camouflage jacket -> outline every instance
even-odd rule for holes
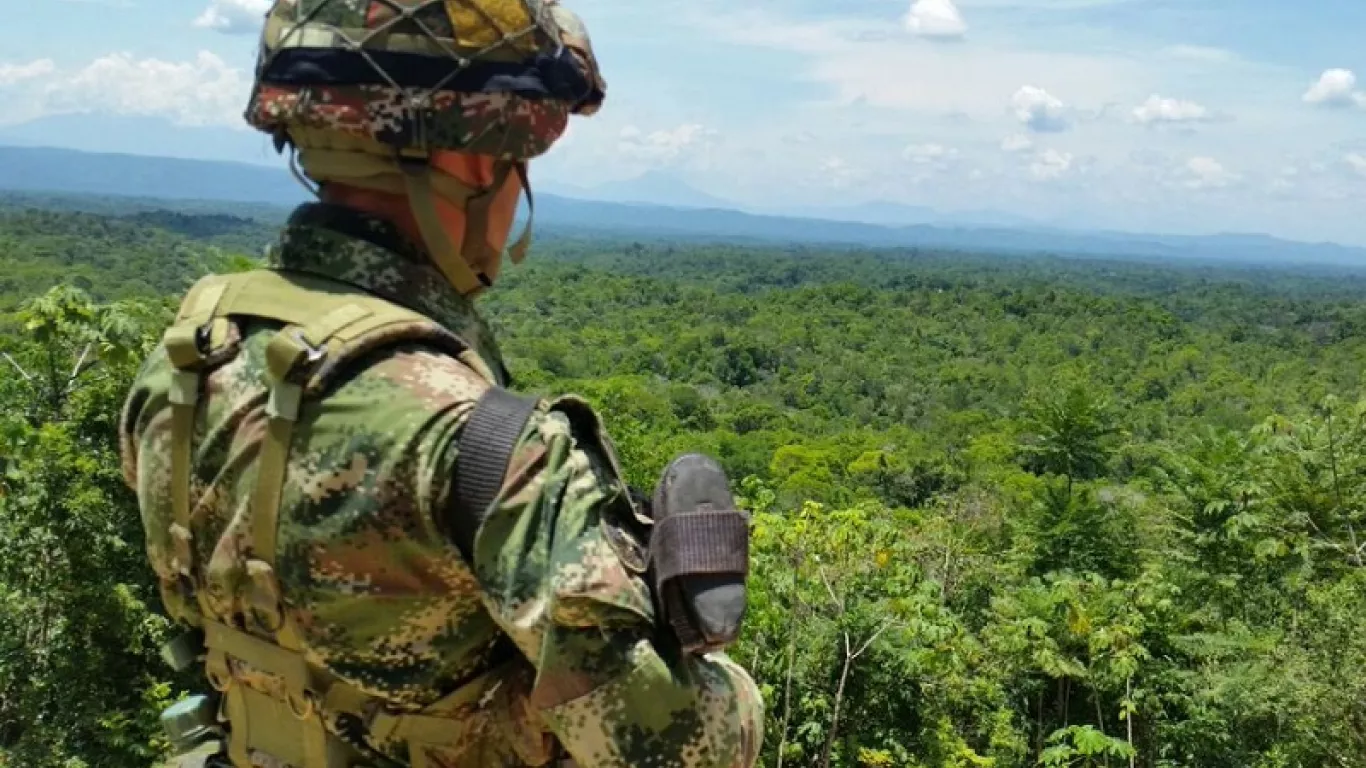
[[[382,223],[322,205],[308,205],[296,212],[272,253],[272,266],[341,279],[430,316],[470,345],[477,358],[462,360],[409,344],[386,348],[339,382],[300,419],[279,514],[278,570],[287,609],[302,632],[307,659],[341,679],[400,708],[419,709],[490,665],[496,648],[510,641],[526,665],[528,682],[518,696],[500,698],[492,730],[481,731],[492,744],[476,745],[483,765],[541,765],[554,758],[557,743],[583,767],[647,765],[746,768],[755,762],[761,737],[762,703],[751,677],[723,655],[684,658],[656,640],[654,605],[639,570],[639,525],[608,444],[590,410],[575,401],[540,405],[518,445],[494,508],[475,538],[472,567],[434,522],[448,502],[460,433],[482,391],[507,380],[494,340],[470,301],[450,288],[433,266]],[[264,345],[278,326],[264,321],[242,324],[238,353],[207,375],[205,404],[195,429],[191,524],[201,563],[242,538],[233,521],[251,493],[249,469],[262,433]],[[168,566],[169,361],[160,347],[147,360],[129,396],[121,426],[126,480],[138,492],[151,564],[161,572]]]

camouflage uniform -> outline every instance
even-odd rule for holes
[[[462,682],[490,669],[506,652],[514,670],[464,714],[470,736],[462,748],[426,755],[427,766],[539,766],[568,755],[582,766],[668,766],[746,768],[755,762],[761,737],[762,701],[750,676],[723,655],[685,656],[657,638],[654,606],[641,574],[642,522],[632,508],[609,444],[591,410],[574,399],[539,405],[509,464],[503,488],[466,559],[437,522],[450,500],[458,437],[483,391],[508,383],[493,336],[472,305],[386,223],[316,203],[297,210],[272,253],[272,267],[338,279],[421,312],[467,342],[472,351],[460,359],[409,343],[387,347],[364,361],[301,411],[280,506],[277,568],[285,609],[298,627],[308,663],[403,712],[428,707]],[[242,322],[232,338],[236,352],[206,374],[205,397],[194,431],[191,495],[196,563],[211,563],[249,546],[242,519],[264,430],[264,347],[279,325],[260,320]],[[152,565],[164,578],[171,569],[168,394],[173,369],[163,347],[149,357],[127,401],[121,428],[126,481],[138,492]],[[360,745],[366,754],[405,765],[417,762],[402,743],[376,743],[331,720],[326,726]]]

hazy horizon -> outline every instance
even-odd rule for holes
[[[1366,85],[1357,81],[1366,64],[1358,33],[1366,27],[1366,3],[1326,0],[1309,8],[1262,0],[855,0],[835,6],[810,0],[761,0],[741,8],[716,0],[646,0],[631,4],[581,0],[572,4],[588,22],[609,83],[608,105],[599,116],[576,122],[565,140],[535,165],[543,183],[592,188],[663,170],[705,194],[766,211],[828,209],[880,201],[952,212],[986,210],[1050,225],[1148,233],[1254,232],[1308,241],[1330,240],[1366,245]],[[265,0],[119,1],[35,4],[0,29],[0,142],[240,161],[282,167],[265,139],[240,124]],[[51,29],[63,29],[64,46],[51,45]]]

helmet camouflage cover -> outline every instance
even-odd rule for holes
[[[255,84],[245,118],[252,126],[274,136],[278,146],[297,142],[300,134],[338,133],[408,152],[459,151],[521,162],[544,154],[564,133],[571,114],[593,114],[604,100],[605,88],[582,21],[555,0],[277,0],[266,17]]]

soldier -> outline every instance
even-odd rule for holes
[[[529,161],[563,133],[569,115],[595,112],[606,90],[578,20],[551,0],[361,2],[357,0],[278,0],[268,15],[248,120],[297,156],[297,173],[318,185],[319,200],[294,212],[265,270],[204,278],[192,290],[129,395],[121,427],[126,477],[139,496],[149,553],[169,615],[193,630],[171,655],[202,667],[214,694],[168,713],[187,751],[175,764],[329,768],[535,766],[571,760],[582,766],[750,767],[761,742],[762,704],[752,679],[721,652],[736,636],[743,610],[747,531],[718,466],[703,457],[685,456],[669,467],[648,504],[628,490],[597,415],[579,399],[544,401],[513,395],[494,341],[473,302],[496,279]],[[515,262],[525,254],[526,235],[508,250]]]

